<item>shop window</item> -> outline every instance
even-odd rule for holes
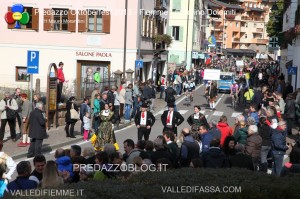
[[[38,31],[39,27],[39,12],[38,8],[28,7],[24,7],[24,11],[22,12],[28,12],[29,16],[29,21],[28,23],[24,25],[20,23],[20,29],[27,30],[34,30]],[[15,23],[11,24],[8,24],[8,29],[15,29]],[[8,7],[8,11],[11,11],[11,7]]]
[[[16,69],[16,76],[15,81],[20,82],[29,82],[30,80],[30,74],[27,74],[27,67],[25,67],[17,66]]]

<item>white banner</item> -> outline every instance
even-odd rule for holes
[[[237,60],[236,63],[237,66],[244,66],[244,61],[242,60]]]
[[[204,78],[202,79],[207,80],[220,80],[220,74],[221,70],[215,69],[205,69],[204,72]]]

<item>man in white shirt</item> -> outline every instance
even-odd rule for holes
[[[144,103],[141,107],[141,111],[138,112],[135,116],[135,124],[138,130],[138,140],[142,140],[143,137],[143,135],[146,142],[149,138],[150,132],[151,132],[151,128],[154,124],[155,122],[155,118],[151,112],[146,110],[148,108],[146,103]]]
[[[173,103],[169,103],[168,106],[169,110],[164,111],[164,112],[161,117],[161,120],[164,127],[163,132],[168,130],[172,131],[177,137],[177,126],[179,126],[184,120],[183,116],[178,112],[176,111],[174,111],[174,105]]]

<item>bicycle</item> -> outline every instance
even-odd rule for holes
[[[235,110],[236,106],[237,100],[237,95],[235,94],[233,94],[231,95],[232,99],[232,106]]]

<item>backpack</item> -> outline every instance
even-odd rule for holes
[[[9,109],[11,108],[7,108],[5,109],[6,111],[6,116],[7,120],[12,120],[16,119],[17,115],[17,110]],[[12,99],[10,99],[9,102],[9,106],[11,106],[11,103]],[[5,101],[6,103],[7,106],[7,101]]]

